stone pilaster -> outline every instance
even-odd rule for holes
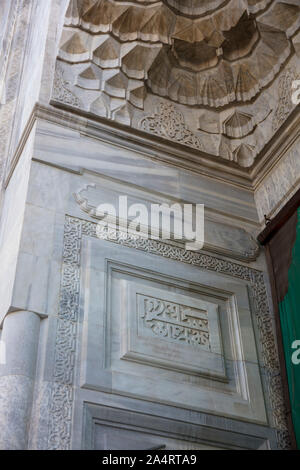
[[[31,412],[39,336],[40,322],[39,316],[32,312],[28,311],[16,311],[7,315],[3,323],[2,340],[3,349],[5,349],[5,363],[0,366],[0,449],[18,450],[27,448],[28,430]]]

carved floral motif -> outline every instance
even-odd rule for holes
[[[140,124],[141,129],[154,134],[171,139],[185,145],[187,145],[203,151],[203,145],[199,137],[197,136],[191,131],[186,126],[183,115],[177,110],[173,104],[165,103],[161,103],[157,111],[153,116],[144,118]]]
[[[278,105],[274,113],[272,125],[274,131],[276,131],[285,121],[289,115],[293,108],[293,104],[291,98],[293,90],[292,85],[293,81],[300,77],[298,76],[296,72],[292,68],[288,68],[283,74],[280,78],[279,83],[279,87],[278,92],[279,100]]]

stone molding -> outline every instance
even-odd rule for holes
[[[240,227],[233,227],[205,217],[204,244],[203,249],[211,253],[224,256],[248,263],[257,259],[260,253],[260,246],[248,231]],[[97,207],[88,200],[91,195],[87,191],[97,189],[97,185],[89,183],[77,192],[73,194],[74,198],[80,209],[94,219],[102,219],[97,214]],[[173,240],[174,233],[172,233],[172,239],[164,242],[177,246],[184,245],[188,240]],[[126,225],[127,221],[122,219],[117,216],[117,220],[121,227]],[[145,233],[149,233],[149,227],[145,225],[141,225],[141,230]],[[151,200],[151,193],[143,193],[148,196],[149,204]],[[169,201],[170,206],[174,201]],[[241,238],[243,241],[242,245],[240,242]],[[216,236],[217,232],[220,237]],[[181,204],[178,200],[177,203]],[[228,236],[228,230],[230,233]]]
[[[204,152],[191,149],[187,151],[183,146],[178,146],[176,142],[164,141],[155,135],[151,137],[146,133],[125,127],[111,121],[99,119],[91,120],[77,108],[76,112],[68,110],[65,106],[59,107],[37,103],[25,126],[12,160],[5,182],[4,186],[7,187],[14,170],[21,155],[27,140],[36,122],[42,120],[55,124],[61,125],[79,132],[86,136],[103,141],[111,145],[117,145],[141,154],[146,157],[170,165],[191,171],[195,174],[199,174],[225,182],[237,187],[252,191],[256,189],[263,181],[274,165],[281,161],[299,136],[299,128],[300,116],[295,109],[286,126],[284,125],[277,131],[270,145],[257,161],[251,172],[246,169],[238,168],[231,166],[229,161],[225,166],[220,160],[215,159]]]

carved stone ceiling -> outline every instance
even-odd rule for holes
[[[242,167],[250,167],[258,154],[294,108],[291,100],[292,81],[300,76],[299,58],[300,52],[300,0],[149,0],[125,1],[103,0],[71,0],[66,15],[57,62],[53,100],[163,137],[233,162]]]

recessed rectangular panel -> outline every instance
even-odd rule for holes
[[[127,310],[121,319],[126,324],[122,329],[125,333],[122,339],[122,358],[136,361],[169,369],[178,370],[182,372],[213,377],[227,381],[222,348],[218,314],[218,304],[187,295],[172,292],[166,288],[165,290],[134,283],[127,281]]]
[[[94,239],[85,244],[82,253],[84,291],[85,296],[82,302],[84,308],[81,381],[83,387],[138,399],[252,421],[263,424],[267,422],[248,295],[248,285],[245,281],[180,262],[149,254],[105,241]]]

